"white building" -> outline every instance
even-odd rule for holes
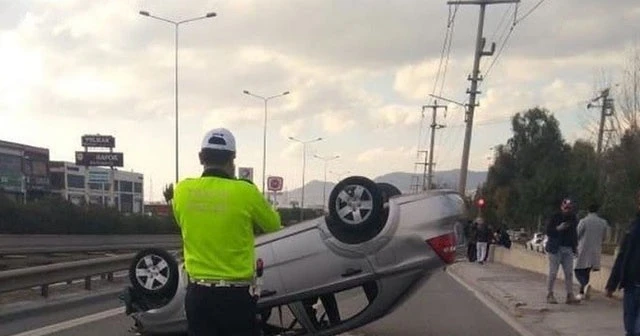
[[[51,161],[50,166],[51,191],[60,195],[75,204],[87,203],[114,206],[121,212],[128,213],[144,213],[144,174],[100,167],[89,167],[79,166],[69,162]]]

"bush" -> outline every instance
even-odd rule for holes
[[[19,204],[0,194],[0,233],[9,234],[167,234],[178,233],[179,230],[172,217],[153,217],[137,214],[133,215],[123,214],[114,209],[95,205],[78,206],[58,197],[51,197],[25,204]]]
[[[56,196],[51,197],[25,204],[19,204],[0,193],[0,234],[175,234],[181,232],[172,215],[165,217],[148,216],[139,214],[122,214],[115,209],[96,205],[77,206],[68,201]],[[288,226],[299,222],[300,208],[280,208],[279,212],[283,226]],[[305,220],[322,216],[322,210],[312,209],[304,209],[304,216]]]

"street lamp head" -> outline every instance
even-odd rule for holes
[[[321,137],[319,137],[315,140],[318,141],[323,140],[323,138]]]
[[[248,95],[251,93],[247,90],[244,90],[243,93]]]
[[[140,11],[139,14],[145,16],[150,16],[149,12],[147,11]]]
[[[297,140],[293,137],[291,136],[287,137],[291,140]]]
[[[210,12],[206,14],[206,17],[209,18],[217,16],[218,15],[214,12]]]
[[[288,91],[284,91],[286,92],[282,93],[282,95],[287,95],[291,93]]]

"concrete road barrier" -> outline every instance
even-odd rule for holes
[[[530,271],[542,274],[547,275],[549,270],[549,260],[546,254],[525,249],[525,248],[514,243],[510,250],[500,246],[491,245],[489,253],[488,260]],[[611,272],[613,261],[613,256],[604,255],[602,261],[602,266],[599,271],[591,273],[590,283],[593,289],[601,292],[605,292],[606,283]],[[564,280],[564,275],[560,266],[558,273],[558,278]],[[573,283],[578,284],[574,273],[573,279]]]

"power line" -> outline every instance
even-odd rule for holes
[[[438,83],[441,79],[440,93],[443,91],[450,54],[451,47],[452,43],[455,20],[459,5],[455,5],[452,12],[452,7],[449,5],[449,15],[447,21],[447,26],[441,52],[437,74],[433,85],[432,94],[435,94],[438,87]],[[420,122],[417,147],[416,159],[419,159],[421,153],[420,149],[422,146],[422,137],[424,125],[424,111],[422,111]],[[417,174],[418,165],[414,164],[414,174]],[[444,64],[444,71],[443,68],[443,62]],[[446,112],[445,117],[446,119]]]
[[[518,19],[516,19],[514,25],[519,23],[525,19],[535,11],[545,0],[540,0],[537,4],[532,7],[531,9]]]
[[[501,54],[505,47],[514,29],[515,25],[512,25],[507,34],[496,55],[492,60],[488,68],[485,72],[484,79],[486,80],[495,64],[496,64],[501,55]]]
[[[450,29],[449,37],[447,47],[445,63],[441,84],[439,92],[439,95],[442,95],[442,93],[446,79],[446,75],[448,67],[448,63],[449,61],[452,42],[454,33],[455,21],[455,16],[457,12],[459,5],[456,5],[455,10],[453,14],[453,16],[448,25]]]
[[[502,17],[500,22],[493,33],[490,39],[488,40],[494,40],[498,32],[506,21],[506,18],[510,15],[508,15],[512,10],[514,7],[514,5],[510,5],[505,11]]]
[[[453,28],[452,28],[454,24],[455,18],[459,5],[456,5],[452,14],[450,5],[449,10],[449,16],[447,22],[447,27],[442,47],[438,69],[431,94],[435,94],[436,89],[441,76],[443,62],[445,58],[445,51],[447,54],[446,58],[448,63],[449,53],[447,50],[448,48],[450,51],[450,41],[452,38],[453,32]],[[442,74],[443,82],[444,80],[444,74]]]
[[[519,18],[516,18],[518,4],[515,5],[516,10],[514,14],[514,20],[504,40],[501,44],[497,54],[496,55],[485,72],[485,81],[492,69],[499,59],[516,25],[521,22],[534,12],[539,6],[543,4],[545,0],[541,0],[536,4],[532,8]]]

